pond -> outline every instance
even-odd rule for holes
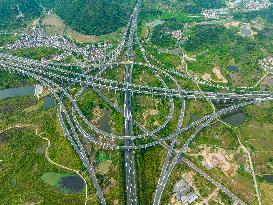
[[[273,183],[273,175],[264,175],[263,177],[266,181],[268,183]]]
[[[241,110],[236,110],[223,116],[221,118],[223,121],[231,125],[236,127],[240,125],[247,120],[247,115]],[[226,103],[220,102],[213,102],[217,110],[223,109],[229,107],[233,105],[235,103],[225,102]]]
[[[0,90],[0,100],[14,97],[32,96],[34,96],[35,92],[35,86],[29,86],[25,87],[11,88],[8,89]]]
[[[84,188],[85,184],[83,180],[80,176],[74,175],[76,176],[65,176],[61,178],[59,182],[59,186],[61,190],[66,190],[67,193],[81,193]]]
[[[55,105],[54,97],[53,99],[51,96],[48,96],[44,97],[44,103],[43,108],[45,109],[49,109],[54,107]]]
[[[35,94],[35,86],[28,86],[24,87],[12,88],[0,90],[0,100],[2,100],[10,98],[19,97],[30,96],[34,96]],[[55,105],[54,97],[53,99],[51,96],[48,96],[44,97],[44,103],[43,108],[45,109],[49,109],[54,107]]]
[[[246,119],[247,117],[245,113],[241,111],[237,111],[237,112],[230,113],[230,114],[225,116],[222,118],[224,122],[228,123],[229,124],[236,127],[237,126],[241,125]]]
[[[229,65],[231,66],[228,66],[228,70],[231,72],[238,72],[238,70],[237,66],[233,65]]]

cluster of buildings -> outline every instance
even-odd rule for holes
[[[259,61],[259,63],[265,71],[272,72],[273,70],[273,56],[269,56]]]
[[[240,28],[240,31],[241,35],[247,37],[247,36],[251,36],[252,35],[252,31],[250,25],[248,24],[242,24]]]
[[[42,85],[37,84],[36,86],[35,84],[35,94],[34,94],[38,99],[39,100],[41,95],[43,94],[44,89]]]
[[[227,8],[221,8],[217,9],[207,9],[202,11],[201,13],[205,18],[210,19],[219,19],[221,15],[227,15],[229,11],[229,9]]]
[[[63,56],[56,57],[58,58],[56,59],[61,59],[62,57],[70,55],[74,53],[75,53],[82,56],[86,60],[90,60],[92,61],[104,58],[107,49],[111,47],[111,44],[103,43],[93,44],[91,45],[89,44],[83,47],[80,47],[76,45],[71,41],[60,35],[48,35],[43,32],[42,29],[36,27],[31,30],[29,34],[21,34],[19,40],[13,44],[6,47],[9,49],[32,48],[41,47],[49,47],[58,49],[63,51],[64,52]]]
[[[189,26],[186,22],[186,24],[184,24],[183,29],[175,30],[176,31],[171,31],[167,32],[167,33],[177,40],[179,42],[183,41],[187,41],[188,39],[188,37],[185,33],[186,29],[187,30]]]
[[[245,10],[252,11],[257,11],[259,10],[268,8],[272,3],[271,4],[270,0],[245,0],[243,3],[245,8],[247,9]]]
[[[201,14],[207,19],[219,19],[221,15],[227,15],[229,11],[229,9],[239,8],[243,8],[243,10],[250,11],[257,11],[263,9],[265,9],[272,5],[273,4],[269,1],[271,0],[237,0],[233,1],[227,2],[227,8],[211,9],[207,9],[202,11]]]
[[[270,0],[236,0],[232,2],[230,2],[228,3],[228,7],[231,8],[242,7],[247,11],[257,11],[259,10],[268,8],[272,3],[271,4]]]
[[[217,11],[210,9],[212,10],[203,10],[201,13],[205,18],[210,19],[219,19],[220,17],[219,13]]]
[[[191,204],[197,200],[199,196],[198,195],[195,191],[189,184],[186,180],[182,178],[181,180],[176,183],[173,189],[174,196],[176,200],[177,201],[173,203],[176,204],[180,204],[187,205]]]
[[[183,31],[181,30],[175,30],[177,31],[172,31],[171,33],[172,37],[176,39],[178,41],[183,41],[181,40],[186,41],[187,40],[187,36],[185,36]]]

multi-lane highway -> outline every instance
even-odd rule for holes
[[[133,205],[137,204],[137,196],[135,171],[135,167],[134,150],[130,149],[125,149],[124,152],[125,160],[124,158],[125,166],[125,181],[126,185],[127,203],[129,205]],[[124,95],[124,122],[125,136],[129,136],[129,137],[133,136],[132,111],[132,94],[129,89],[132,82],[132,74],[133,64],[126,64],[125,67],[125,79],[124,81],[126,85]],[[136,31],[137,25],[137,18],[139,11],[139,7],[142,0],[138,0],[131,17],[130,27],[128,36],[128,40],[126,42],[127,49],[126,52],[126,61],[133,61],[134,58],[133,49],[134,36]],[[133,139],[129,138],[124,140],[125,146],[132,146],[134,143]]]
[[[245,89],[232,89],[199,80],[179,72],[174,69],[167,69],[151,64],[153,57],[147,52],[137,34],[138,16],[141,6],[141,0],[137,0],[134,8],[119,44],[114,50],[104,53],[103,58],[91,59],[86,49],[81,49],[73,44],[59,43],[57,41],[67,42],[61,38],[56,39],[45,36],[43,41],[38,41],[28,46],[33,47],[44,45],[51,47],[61,46],[62,50],[69,52],[73,50],[84,54],[89,62],[71,64],[51,62],[44,62],[13,56],[8,54],[0,53],[0,69],[25,75],[35,79],[49,89],[58,102],[58,115],[66,137],[73,147],[86,169],[95,188],[101,204],[105,205],[106,201],[102,190],[96,178],[96,174],[81,141],[81,137],[105,149],[123,149],[124,155],[126,200],[127,204],[138,204],[137,184],[134,151],[138,149],[143,149],[160,144],[164,146],[168,151],[158,182],[154,199],[154,205],[159,205],[169,177],[178,163],[182,162],[209,181],[225,193],[235,202],[241,204],[246,204],[229,190],[202,171],[195,165],[183,156],[185,152],[203,129],[220,116],[226,114],[244,106],[258,102],[273,100],[273,94],[268,92],[252,91]],[[90,86],[110,107],[123,114],[124,119],[124,135],[117,135],[100,130],[87,119],[79,108],[77,101],[81,95]],[[152,131],[133,119],[132,108],[132,98],[134,94],[156,96],[169,99],[169,112],[164,122]],[[234,103],[234,105],[209,114],[183,127],[183,121],[186,108],[185,104],[187,99],[195,99],[223,101],[227,100]],[[134,84],[132,74],[136,65],[150,70],[162,84],[156,87],[144,85]],[[217,92],[203,92],[199,90],[188,90],[181,87],[177,78],[185,79],[225,91]],[[102,74],[111,70],[115,66],[124,66],[124,80],[120,81],[104,78]],[[124,93],[124,103],[123,108],[112,102],[103,93],[104,89]],[[176,129],[163,138],[156,135],[167,127],[168,123],[172,123],[175,109],[179,111]],[[195,131],[178,150],[174,150],[178,136],[191,129],[195,129]],[[134,45],[139,46],[144,62],[134,62]],[[65,83],[83,88],[75,95],[71,94]],[[134,134],[133,125],[138,126],[144,134]],[[146,143],[133,143],[137,140],[149,138]],[[70,101],[70,108],[63,103],[64,99]],[[174,87],[167,87],[167,80],[173,83]],[[11,49],[22,46],[18,41]],[[174,101],[180,102],[179,108],[175,106]],[[115,143],[123,139],[124,144]],[[96,70],[95,74],[90,74],[92,69]],[[71,67],[78,69],[72,71]],[[166,141],[171,141],[170,146]]]

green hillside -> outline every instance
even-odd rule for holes
[[[40,2],[44,7],[52,10],[63,19],[66,25],[79,32],[85,34],[101,35],[110,33],[115,31],[126,24],[135,2],[134,0],[36,0],[0,0],[0,30],[17,28],[25,26],[28,21],[42,14],[42,10],[38,2]],[[20,16],[18,8],[23,12],[23,16]]]
[[[23,26],[25,26],[27,22],[35,17],[39,16],[41,13],[41,9],[35,0],[0,0],[0,30],[17,28]],[[23,17],[19,15],[19,9],[23,13]]]
[[[98,35],[107,34],[115,31],[119,28],[125,25],[132,10],[133,6],[134,0],[42,0],[43,5],[48,8],[52,8],[54,12],[62,18],[68,26],[77,31],[84,34],[91,34]]]

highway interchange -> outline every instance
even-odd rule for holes
[[[145,50],[137,34],[138,16],[141,9],[141,0],[137,0],[136,4],[130,17],[129,23],[119,44],[114,50],[109,52],[105,57],[88,64],[74,64],[85,71],[88,67],[97,69],[97,73],[93,76],[87,72],[81,72],[81,70],[73,71],[69,70],[72,64],[43,62],[14,56],[8,54],[0,53],[0,69],[10,72],[18,73],[35,79],[49,89],[58,102],[58,116],[67,139],[71,144],[81,160],[86,169],[95,188],[101,204],[105,205],[106,201],[100,186],[96,178],[94,167],[88,158],[88,154],[84,148],[79,136],[82,136],[89,141],[98,145],[106,149],[120,149],[124,150],[124,164],[127,201],[128,205],[133,205],[138,204],[137,193],[136,175],[134,153],[136,149],[145,149],[153,146],[160,145],[167,149],[167,155],[162,168],[154,198],[154,205],[159,205],[166,185],[173,170],[178,163],[183,163],[205,178],[231,198],[235,202],[239,204],[246,204],[233,193],[189,161],[183,155],[202,130],[219,117],[238,109],[244,106],[260,102],[268,101],[273,99],[273,94],[265,92],[251,91],[244,89],[237,89],[231,90],[230,88],[216,85],[193,78],[172,69],[166,69],[157,67],[150,62],[151,57]],[[119,136],[112,133],[108,133],[99,129],[87,120],[78,106],[77,101],[81,95],[88,87],[92,87],[95,92],[108,104],[123,115],[124,119],[124,135]],[[132,112],[132,95],[144,95],[161,97],[169,99],[169,112],[163,124],[153,130],[149,130],[133,119]],[[186,107],[186,99],[198,99],[235,102],[232,106],[216,111],[197,120],[184,127],[183,123]],[[161,87],[154,87],[146,85],[133,84],[132,79],[132,73],[135,65],[151,70],[161,83]],[[227,91],[225,92],[203,92],[195,90],[186,90],[181,87],[175,77],[179,77],[215,88],[216,87]],[[156,136],[158,132],[166,127],[173,117],[174,113],[174,99],[180,100],[180,112],[176,129],[173,133],[163,138]],[[104,72],[111,70],[113,66],[124,66],[124,81],[118,81],[101,77]],[[112,102],[103,93],[103,89],[124,93],[124,106],[122,107]],[[176,143],[180,134],[194,128],[194,132],[179,150],[174,149]],[[145,62],[134,62],[134,45],[139,46]],[[75,85],[82,85],[82,90],[74,96],[69,93],[69,88]],[[169,89],[162,75],[172,81],[175,86]],[[138,126],[144,133],[136,135],[133,132],[133,125]],[[154,139],[144,144],[135,144],[136,139]],[[71,103],[71,107],[67,108],[63,102],[68,99]],[[124,145],[117,144],[115,140],[124,140]],[[170,146],[166,142],[167,140],[172,142]],[[125,61],[119,60],[125,56]],[[99,139],[98,135],[104,137]],[[67,84],[70,86],[63,86]]]

